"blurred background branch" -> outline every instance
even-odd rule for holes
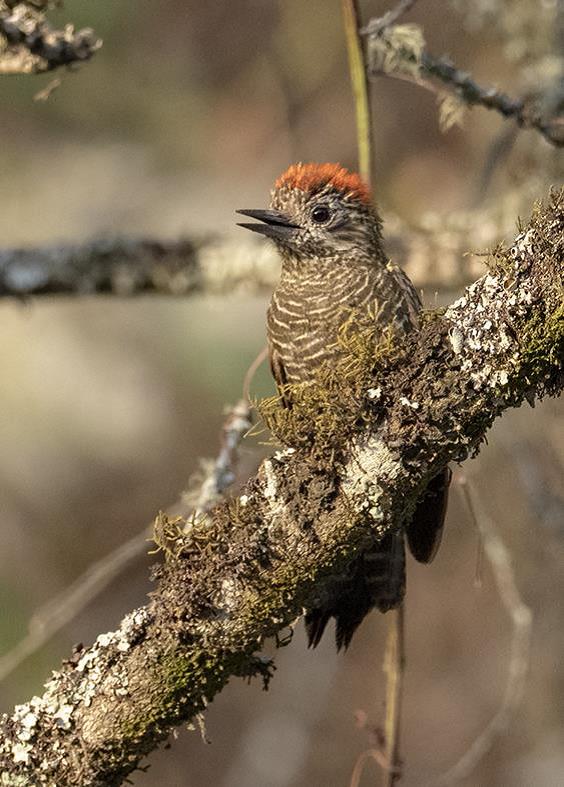
[[[235,292],[260,295],[269,293],[278,278],[279,262],[275,249],[261,241],[210,236],[206,238],[182,239],[174,241],[128,238],[100,239],[80,244],[64,244],[34,248],[0,249],[0,297],[13,297],[67,295],[105,295],[128,296],[155,293],[180,296],[208,294],[223,295]],[[484,269],[480,259],[467,254],[471,248],[496,243],[499,237],[490,223],[479,227],[461,224],[455,229],[409,227],[391,214],[387,222],[386,245],[390,256],[403,266],[418,286],[455,288],[465,285]]]
[[[523,698],[530,666],[533,616],[531,610],[522,599],[517,583],[512,557],[495,524],[486,514],[473,481],[460,473],[457,482],[469,517],[483,539],[484,551],[492,570],[501,602],[511,621],[512,630],[506,680],[502,701],[496,713],[456,763],[444,773],[429,782],[425,787],[453,787],[469,777],[493,746],[500,735],[506,731]]]
[[[153,522],[137,534],[91,566],[70,585],[35,611],[29,621],[27,634],[8,651],[0,655],[0,682],[6,680],[24,661],[35,653],[91,604],[135,561],[149,552],[154,530]],[[205,462],[202,477],[195,478],[181,500],[167,509],[166,516],[171,519],[180,516],[202,515],[218,503],[235,480],[239,445],[251,425],[251,407],[247,401],[241,399],[234,407],[229,408],[222,429],[219,453],[215,460]]]
[[[278,265],[275,252],[265,245],[244,240],[223,240],[216,238],[170,241],[122,238],[122,239],[97,240],[84,244],[60,245],[35,249],[19,249],[0,251],[0,296],[52,295],[69,294],[111,294],[121,296],[154,292],[176,295],[248,293],[259,294],[270,291],[278,274]]]
[[[47,2],[10,2],[6,0],[0,0],[0,74],[37,74],[89,60],[102,45],[102,41],[88,28],[76,31],[72,25],[68,24],[61,30],[53,29],[45,18],[45,13],[51,4]]]
[[[422,30],[416,25],[391,26],[382,24],[381,20],[375,20],[367,26],[369,62],[368,71],[371,78],[385,76],[410,81],[417,85],[437,90],[431,80],[435,79],[448,87],[457,104],[443,95],[441,107],[443,127],[447,130],[460,120],[464,106],[478,105],[497,112],[506,118],[512,118],[520,127],[533,129],[539,132],[552,144],[559,147],[564,145],[564,104],[561,99],[548,108],[544,93],[533,94],[528,98],[512,98],[496,88],[481,86],[468,72],[458,69],[448,57],[435,57],[426,50]]]

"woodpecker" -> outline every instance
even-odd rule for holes
[[[364,315],[374,321],[375,346],[385,329],[391,327],[400,335],[417,329],[421,303],[417,292],[405,272],[389,261],[384,250],[381,220],[374,206],[370,191],[359,175],[336,164],[298,164],[289,167],[276,181],[268,210],[242,210],[236,211],[261,223],[241,223],[242,227],[261,234],[275,242],[282,261],[281,278],[273,293],[267,314],[267,333],[271,369],[285,405],[290,406],[288,384],[314,382],[322,365],[335,361],[342,349],[338,341],[339,331],[351,314]],[[403,532],[388,533],[382,540],[374,542],[335,583],[328,601],[306,612],[306,628],[310,648],[318,645],[329,619],[334,617],[337,649],[347,648],[355,631],[369,611],[375,607],[384,612],[401,605],[405,591],[405,536],[415,559],[427,563],[433,559],[440,543],[446,509],[450,471],[446,469],[433,479],[419,501],[412,519]]]

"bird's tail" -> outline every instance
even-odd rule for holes
[[[335,633],[337,649],[347,648],[354,633],[364,618],[372,608],[377,607],[382,613],[396,607],[402,602],[405,591],[405,550],[403,532],[388,534],[372,548],[362,554],[355,562],[351,570],[336,589],[333,599],[325,606],[309,611],[305,618],[306,630],[310,647],[315,647],[319,642],[330,618],[334,616],[336,623]]]
[[[336,641],[338,649],[347,648],[355,631],[369,611],[375,607],[384,612],[399,606],[403,600],[406,582],[404,532],[389,533],[356,559],[348,573],[336,582],[330,598],[324,605],[308,611],[304,619],[310,648],[317,646],[331,617],[336,619]],[[412,520],[406,528],[407,538],[411,553],[420,562],[428,563],[434,558],[440,544],[446,511],[451,472],[447,467],[432,480],[417,504]]]

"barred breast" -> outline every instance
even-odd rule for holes
[[[415,290],[401,270],[390,265],[385,268],[357,265],[353,268],[343,266],[330,274],[305,277],[283,275],[279,285],[273,294],[267,315],[267,330],[273,374],[278,385],[311,381],[322,364],[333,359],[340,351],[337,342],[339,329],[350,317],[352,311],[374,315],[375,345],[384,327],[392,325],[405,332],[416,325],[420,302]]]

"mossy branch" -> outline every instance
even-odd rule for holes
[[[489,273],[469,287],[444,313],[431,315],[407,344],[406,351],[378,359],[360,407],[358,429],[334,433],[336,462],[331,463],[328,453],[288,447],[267,459],[236,499],[220,504],[183,533],[182,522],[171,528],[160,520],[160,531],[173,535],[174,548],[166,548],[164,563],[154,572],[157,584],[148,604],[127,616],[117,631],[99,636],[92,647],[77,650],[47,684],[45,692],[1,719],[0,776],[2,783],[35,785],[118,785],[139,765],[140,759],[167,737],[173,727],[201,712],[233,675],[256,675],[267,681],[272,667],[258,655],[262,641],[280,631],[327,592],[332,579],[371,540],[403,524],[425,482],[449,461],[462,461],[476,453],[492,421],[507,408],[546,394],[558,394],[564,385],[564,191],[558,191],[539,207],[510,248],[496,250]]]

